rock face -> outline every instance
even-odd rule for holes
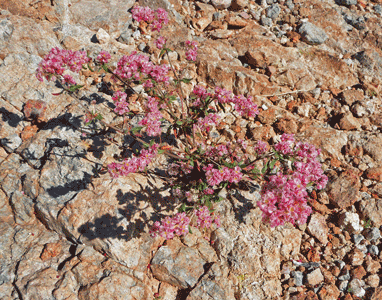
[[[382,200],[382,137],[381,106],[382,62],[381,1],[336,0],[330,1],[164,0],[103,0],[65,1],[0,0],[0,299],[10,300],[31,299],[56,299],[77,300],[100,299],[163,300],[264,299],[352,299],[349,290],[356,296],[375,300],[380,299]],[[94,58],[102,49],[112,53],[111,66],[115,65],[121,56],[140,50],[157,63],[163,63],[155,46],[158,36],[132,20],[131,9],[135,4],[168,10],[170,21],[160,33],[167,39],[175,69],[191,80],[191,84],[181,84],[188,96],[196,83],[213,88],[219,86],[238,94],[251,95],[261,111],[255,119],[242,119],[232,107],[222,114],[224,124],[210,132],[210,137],[230,141],[260,139],[272,145],[282,133],[294,133],[298,140],[314,144],[322,150],[320,158],[330,182],[323,191],[309,191],[309,202],[315,210],[305,225],[271,228],[264,222],[256,203],[262,197],[257,190],[238,188],[213,208],[222,217],[222,227],[212,231],[195,231],[192,235],[167,241],[149,236],[149,229],[156,220],[174,212],[177,207],[166,182],[159,177],[134,174],[115,180],[101,169],[117,155],[132,154],[116,145],[124,139],[113,132],[84,126],[85,107],[102,111],[106,122],[122,123],[111,111],[114,107],[106,78],[84,70],[76,79],[85,88],[78,93],[80,101],[61,93],[55,82],[41,83],[36,79],[35,72],[41,59],[54,47],[88,51]],[[191,64],[185,64],[185,40],[196,40],[199,45],[197,61]],[[167,158],[160,154],[148,170],[165,170]],[[133,141],[126,137],[125,143],[133,145]],[[254,149],[250,143],[248,153]]]
[[[306,41],[308,44],[315,45],[323,44],[328,38],[327,33],[326,35],[325,31],[320,28],[309,22],[305,22],[300,26],[299,31],[304,41]]]

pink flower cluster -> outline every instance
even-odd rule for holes
[[[157,136],[161,135],[161,121],[160,121],[163,117],[158,107],[159,102],[153,97],[149,96],[147,101],[145,105],[146,107],[147,112],[144,118],[138,124],[142,126],[146,126],[146,131],[147,135],[152,136]]]
[[[164,9],[160,8],[154,11],[151,8],[147,7],[143,7],[137,6],[132,9],[132,17],[138,22],[144,21],[150,24],[150,26],[151,30],[159,32],[163,25],[166,25],[168,22],[168,15],[166,11]]]
[[[212,97],[220,103],[224,104],[227,103],[231,103],[235,105],[235,110],[242,116],[254,117],[259,113],[257,105],[253,102],[253,98],[251,96],[245,97],[242,95],[233,95],[231,91],[226,90],[223,88],[215,87],[215,94],[208,93],[206,89],[202,86],[198,85],[194,87],[193,93],[201,99],[195,99],[193,105],[193,106],[197,106],[201,105],[201,100],[205,100],[208,96]]]
[[[207,206],[203,206],[195,212],[195,214],[197,217],[197,227],[202,228],[210,228],[213,222],[218,228],[221,226],[220,220],[220,217],[218,216],[213,217],[213,212],[212,214]]]
[[[114,112],[119,113],[117,114],[122,115],[129,112],[128,104],[126,100],[127,96],[127,94],[123,92],[119,91],[118,91],[113,95],[112,99],[115,103],[116,107],[114,110]]]
[[[270,182],[263,188],[261,200],[257,202],[258,207],[263,211],[263,220],[270,222],[271,227],[282,225],[286,222],[304,224],[312,211],[311,207],[307,203],[307,199],[308,195],[306,189],[307,180],[304,175],[298,172],[296,172],[289,176],[279,173],[276,175],[270,176]]]
[[[120,176],[125,176],[129,174],[129,173],[133,173],[139,171],[144,171],[147,166],[151,163],[152,159],[156,156],[158,152],[159,146],[158,144],[153,144],[150,148],[142,150],[138,157],[134,156],[132,158],[124,160],[124,163],[112,163],[108,165],[108,171],[113,178],[117,178]]]
[[[37,71],[36,76],[39,81],[43,81],[44,76],[48,81],[52,80],[54,81],[58,75],[62,76],[65,70],[69,69],[73,72],[77,73],[81,70],[83,65],[87,63],[91,60],[87,55],[86,51],[74,51],[70,50],[60,49],[57,47],[52,49],[44,58],[39,64]],[[69,75],[65,75],[64,79],[66,83],[74,84],[73,78]]]
[[[141,54],[137,54],[134,50],[129,56],[124,56],[118,61],[117,66],[115,73],[123,79],[134,80],[138,81],[146,79],[153,79],[157,82],[168,82],[169,78],[167,74],[169,70],[169,66],[164,64],[164,65],[155,66],[152,62],[149,61],[149,57],[145,55]]]
[[[198,47],[197,42],[193,41],[191,41],[187,40],[185,43],[187,50],[185,54],[186,55],[186,59],[192,61],[196,61]]]
[[[233,169],[226,167],[225,166],[219,169],[215,169],[212,164],[207,164],[209,165],[202,168],[206,172],[206,176],[207,182],[211,187],[219,185],[222,181],[227,181],[231,183],[237,183],[241,180],[243,175],[239,166],[234,167]]]
[[[318,189],[322,189],[326,186],[328,179],[324,173],[317,158],[320,153],[320,149],[316,149],[314,146],[307,143],[295,142],[294,134],[283,134],[279,143],[274,146],[276,150],[285,155],[292,155],[296,160],[293,165],[294,169],[291,175],[284,175],[280,173],[276,175],[270,176],[270,182],[264,186],[261,200],[257,204],[262,211],[264,220],[268,220],[272,227],[284,224],[286,222],[303,224],[306,223],[307,217],[311,214],[312,210],[307,204],[308,194],[306,190],[308,184],[315,184]]]
[[[102,63],[106,64],[111,58],[111,54],[106,51],[101,51],[97,57],[97,60]]]
[[[224,103],[229,103],[233,101],[233,97],[232,92],[224,89],[225,88],[216,87],[215,89],[215,93],[214,97],[219,101],[217,102]]]
[[[235,105],[235,110],[242,116],[254,117],[259,113],[257,105],[253,102],[253,98],[251,96],[245,97],[242,95],[236,96],[236,94],[233,98],[232,103],[236,104]]]
[[[295,141],[294,136],[293,134],[283,134],[281,137],[281,141],[274,146],[275,150],[276,150],[284,155],[288,155],[293,153],[293,145]]]
[[[158,49],[162,49],[166,42],[166,39],[162,36],[160,36],[156,41],[156,45]]]
[[[204,132],[204,131],[208,132],[210,130],[210,126],[214,126],[218,125],[220,120],[220,116],[216,114],[208,114],[207,116],[203,118],[199,118],[196,124],[193,125],[201,131]]]
[[[189,228],[190,219],[186,215],[186,213],[178,213],[172,218],[167,216],[162,222],[156,221],[150,233],[154,237],[158,235],[166,239],[166,240],[174,238],[175,235],[180,236],[185,235],[189,232]]]
[[[268,149],[269,148],[267,143],[260,140],[259,139],[256,146],[254,146],[254,149],[258,155],[261,155],[265,153]]]

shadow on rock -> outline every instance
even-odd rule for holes
[[[7,124],[12,127],[17,127],[18,125],[22,120],[22,118],[16,114],[10,112],[4,108],[0,108],[0,114],[2,117],[3,122],[9,123]]]

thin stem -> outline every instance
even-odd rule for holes
[[[179,87],[180,92],[181,104],[182,117],[185,118],[184,115],[184,108],[183,104],[185,101],[185,97],[184,97],[182,89],[178,75],[173,66],[167,49],[165,49],[168,60],[171,68],[176,78],[178,83],[177,84]]]
[[[81,103],[79,98],[77,94],[71,91],[67,88],[60,82],[62,87],[65,91],[69,93],[69,95],[73,97],[82,108],[89,114],[91,114],[91,112]],[[126,135],[125,131],[121,130],[118,128],[102,120],[98,120],[105,126],[111,128],[117,132],[124,135],[125,133]],[[176,155],[171,153],[166,150],[164,150],[164,153],[169,156],[175,158],[175,159],[184,160],[184,159]],[[143,144],[148,144],[143,140],[130,134],[131,137],[137,141],[138,141]]]

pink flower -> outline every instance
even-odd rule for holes
[[[162,49],[165,43],[166,43],[166,39],[162,36],[161,36],[157,39],[156,44],[156,45],[158,49]]]
[[[186,59],[192,61],[196,61],[198,47],[196,42],[194,41],[189,41],[188,39],[185,43],[185,44],[187,48],[186,55]]]
[[[132,173],[139,171],[144,171],[147,166],[151,163],[152,159],[156,156],[158,152],[159,146],[158,144],[153,144],[150,148],[146,150],[142,150],[138,157],[133,156],[132,158],[124,160],[124,163],[112,163],[108,165],[108,171],[113,178],[117,178],[120,176],[125,176]]]
[[[70,85],[75,85],[76,83],[74,79],[71,75],[63,75],[63,82]]]
[[[111,57],[111,56],[108,52],[104,51],[101,51],[97,57],[97,60],[104,64],[108,63],[108,62]]]
[[[152,136],[159,136],[162,132],[160,127],[161,125],[161,121],[160,121],[163,117],[158,107],[159,103],[156,99],[152,97],[148,97],[147,103],[146,104],[146,108],[147,112],[144,118],[137,124],[144,126],[146,126],[146,131],[147,135]]]
[[[189,232],[189,226],[190,220],[184,212],[182,213],[178,213],[172,218],[168,216],[161,222],[155,222],[153,227],[150,232],[153,237],[158,235],[166,239],[172,239],[176,235],[180,236],[185,235]]]
[[[254,150],[258,153],[256,154],[261,155],[264,154],[268,149],[268,144],[260,140],[258,140],[257,144],[254,148]]]
[[[127,96],[127,94],[123,92],[118,91],[116,92],[115,92],[112,98],[115,103],[116,107],[114,110],[114,111],[120,115],[122,115],[129,112],[128,104],[126,100]]]
[[[259,113],[257,105],[253,102],[253,98],[249,95],[247,98],[242,95],[238,95],[240,96],[234,96],[231,102],[235,104],[235,109],[241,116],[254,117]]]
[[[44,76],[48,81],[56,80],[57,76],[62,76],[65,70],[69,69],[73,72],[77,73],[81,70],[83,65],[89,62],[91,59],[87,57],[87,53],[84,51],[74,51],[70,50],[60,49],[57,47],[52,49],[44,58],[39,64],[37,71],[36,76],[38,80],[43,81]],[[67,78],[63,80],[71,80]]]
[[[159,8],[155,11],[152,10],[148,7],[143,7],[137,6],[132,9],[132,17],[138,22],[144,21],[150,24],[150,26],[151,30],[159,32],[163,25],[166,25],[168,22],[168,16],[167,12],[163,9]]]

